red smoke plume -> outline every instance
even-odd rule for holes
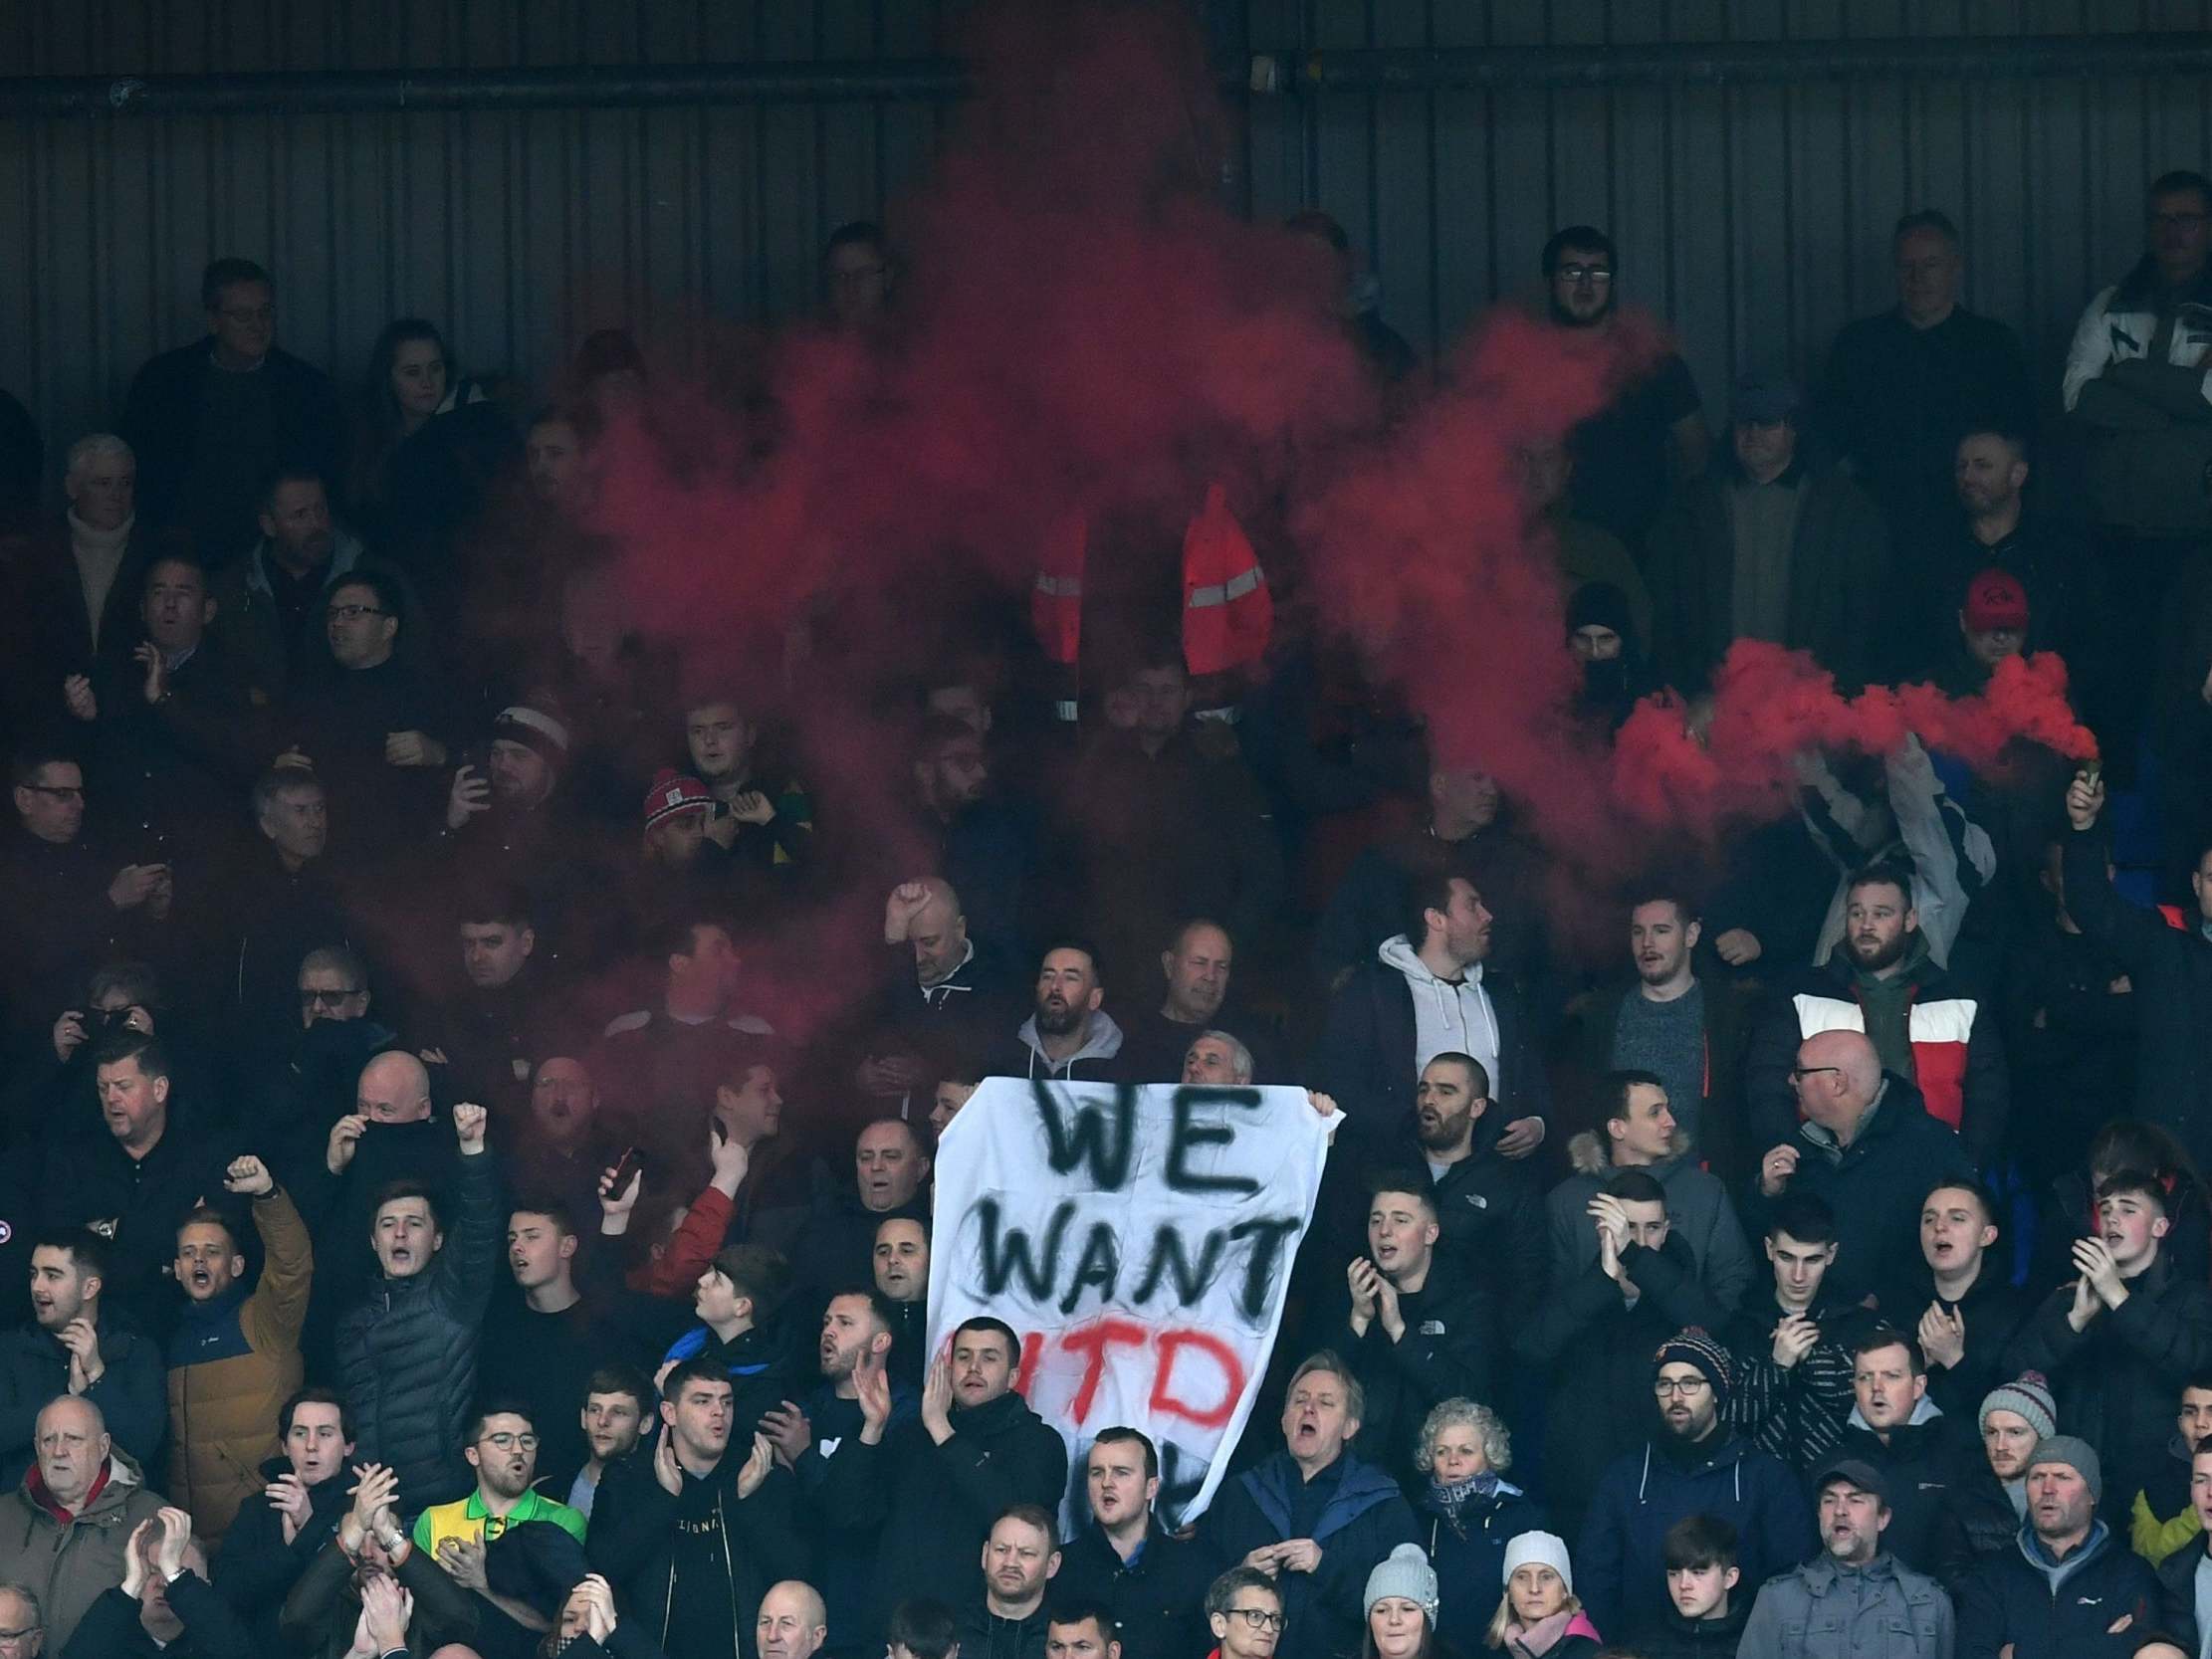
[[[1817,743],[1883,749],[1906,729],[1982,765],[2021,734],[2080,755],[2091,743],[2064,706],[2064,667],[2050,658],[2001,668],[1987,696],[1952,705],[1926,687],[1846,700],[1805,660],[1740,644],[1721,675],[1707,744],[1685,737],[1679,709],[1655,702],[1635,713],[1610,759],[1568,716],[1576,683],[1551,556],[1531,542],[1515,454],[1588,416],[1659,343],[1632,320],[1589,340],[1501,308],[1444,360],[1435,392],[1391,426],[1337,315],[1333,273],[1306,239],[1237,220],[1215,200],[1222,116],[1196,31],[1178,6],[1066,4],[987,8],[972,47],[982,85],[933,180],[892,223],[909,261],[894,338],[871,345],[801,326],[776,343],[764,368],[767,418],[733,414],[727,400],[657,385],[656,424],[684,432],[684,465],[634,431],[614,444],[600,503],[641,624],[680,641],[699,676],[725,669],[742,647],[775,652],[794,623],[816,624],[815,680],[799,697],[818,784],[843,783],[847,822],[895,824],[900,741],[876,706],[903,670],[939,659],[980,596],[1026,590],[1045,546],[1076,512],[1088,516],[1087,591],[1120,559],[1134,570],[1156,557],[1170,607],[1183,530],[1217,479],[1283,592],[1282,554],[1301,567],[1309,612],[1350,635],[1432,726],[1441,756],[1492,770],[1566,865],[1600,873],[1627,868],[1661,824],[1710,833],[1731,815],[1782,810],[1791,753]]]

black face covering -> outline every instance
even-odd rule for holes
[[[1628,691],[1628,664],[1625,657],[1587,661],[1583,666],[1585,699],[1594,704],[1611,705],[1624,699]]]

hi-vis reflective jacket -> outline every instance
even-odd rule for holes
[[[1183,586],[1184,590],[1183,641],[1186,664],[1191,674],[1204,676],[1258,662],[1264,653],[1272,623],[1271,595],[1249,539],[1227,507],[1225,488],[1217,483],[1209,487],[1204,507],[1188,527],[1184,543]]]

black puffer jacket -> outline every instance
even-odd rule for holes
[[[341,1383],[353,1416],[360,1459],[392,1465],[399,1477],[399,1506],[408,1513],[464,1495],[471,1482],[458,1450],[476,1388],[479,1335],[493,1286],[503,1225],[500,1177],[491,1153],[462,1156],[452,1185],[454,1214],[441,1218],[446,1242],[428,1266],[411,1278],[385,1281],[341,1318],[336,1341]]]

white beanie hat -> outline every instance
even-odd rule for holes
[[[1507,1544],[1503,1563],[1503,1581],[1509,1583],[1516,1568],[1529,1564],[1550,1565],[1559,1575],[1566,1589],[1573,1593],[1572,1565],[1566,1542],[1557,1535],[1541,1531],[1531,1531],[1518,1534]]]

